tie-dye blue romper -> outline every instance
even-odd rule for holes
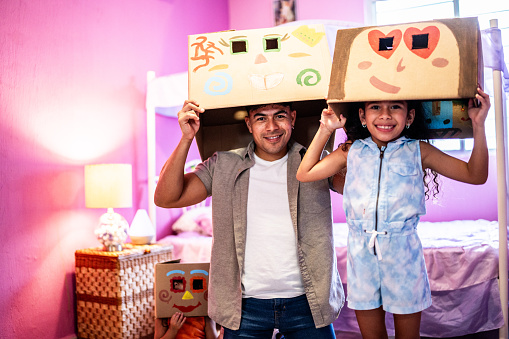
[[[431,306],[431,295],[421,243],[416,232],[419,216],[425,214],[425,198],[419,141],[402,137],[390,143],[382,151],[370,138],[355,141],[349,150],[343,204],[349,229],[347,267],[348,307],[357,310],[375,309],[382,305],[387,312],[402,314],[414,313]]]

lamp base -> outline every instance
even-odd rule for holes
[[[119,214],[114,212],[112,208],[108,208],[108,212],[101,216],[98,228],[94,231],[98,239],[103,245],[107,251],[122,251],[122,244],[126,242],[128,229],[129,226],[127,222],[124,217]]]
[[[116,245],[110,245],[106,247],[107,251],[112,252],[118,251],[122,251],[122,245],[118,244]]]

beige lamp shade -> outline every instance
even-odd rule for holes
[[[132,168],[131,164],[96,164],[94,165],[85,165],[85,191],[86,207],[91,208],[128,208],[132,207]]]

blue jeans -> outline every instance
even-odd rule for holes
[[[322,328],[316,329],[306,296],[302,296],[291,298],[262,299],[248,298],[243,298],[242,303],[242,316],[239,330],[231,330],[224,327],[224,339],[243,338],[270,339],[275,328],[283,334],[285,339],[325,339],[330,338],[335,339],[335,336],[332,324]]]

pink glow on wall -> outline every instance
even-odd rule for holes
[[[129,142],[135,131],[131,121],[124,118],[133,107],[115,107],[115,103],[98,107],[84,103],[78,107],[72,102],[61,102],[58,107],[40,107],[34,113],[34,117],[17,131],[29,139],[31,135],[38,134],[40,145],[44,147],[49,151],[69,160],[75,163],[89,162],[102,157],[116,150]],[[92,97],[97,94],[91,93]]]
[[[364,0],[358,0],[354,1],[348,0],[316,0],[312,1],[302,0],[296,0],[296,20],[315,20],[313,19],[328,20],[347,21],[362,24],[364,23]],[[274,26],[274,0],[245,1],[229,0],[230,12],[230,28],[238,30],[260,28],[270,27]]]
[[[100,216],[105,210],[84,208],[83,166],[90,163],[129,163],[133,165],[133,209],[117,209],[130,223],[138,208],[147,208],[146,116],[145,109],[146,72],[152,70],[161,75],[184,71],[187,67],[187,34],[228,29],[228,0],[197,0],[189,1],[149,0],[75,1],[48,0],[27,2],[13,1],[0,1],[0,36],[2,40],[0,71],[0,226],[2,242],[0,260],[2,275],[0,299],[0,338],[75,338],[74,252],[78,249],[99,245],[93,233]]]
[[[361,0],[343,0],[331,1],[325,0],[303,1],[301,0],[296,2],[296,12],[297,20],[321,19],[324,20],[334,20],[347,21],[362,24],[364,23],[364,3],[367,1]]]

